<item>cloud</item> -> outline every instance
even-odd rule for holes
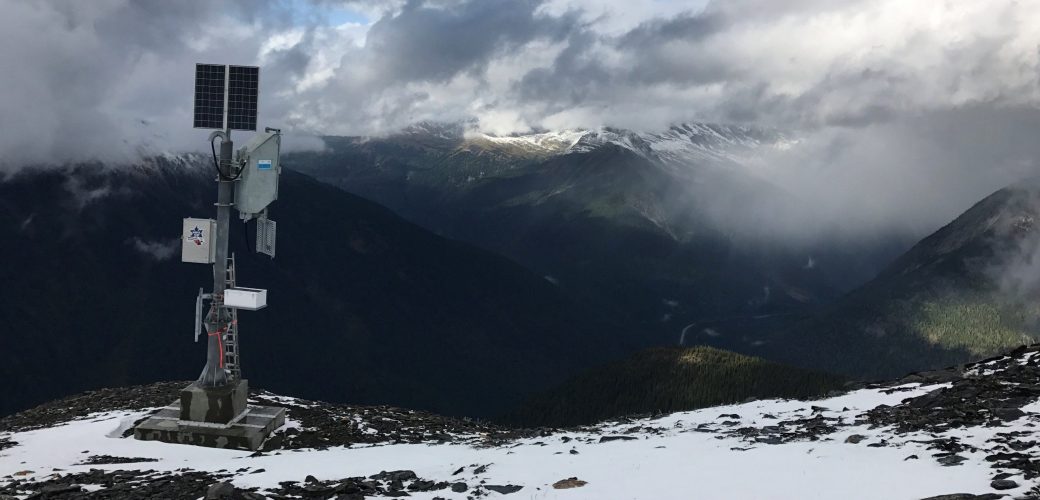
[[[5,2],[0,20],[0,65],[6,69],[0,103],[0,166],[95,159],[119,161],[158,151],[204,151],[206,131],[190,129],[192,72],[195,62],[261,64],[261,126],[275,126],[299,138],[298,147],[322,147],[313,138],[322,134],[365,135],[386,133],[423,120],[469,120],[492,132],[608,126],[652,131],[683,121],[739,123],[782,128],[801,138],[798,147],[773,157],[755,173],[805,199],[875,224],[894,223],[933,228],[1000,184],[1035,171],[1037,152],[1030,135],[1040,104],[1040,5],[1034,0],[972,2],[883,0],[766,0],[680,1],[563,0],[207,1],[54,0],[45,2]]]
[[[127,242],[133,246],[133,248],[145,256],[159,262],[171,259],[177,253],[180,244],[180,240],[176,239],[164,241],[147,241],[135,236]]]
[[[0,96],[0,164],[11,165],[91,160],[116,161],[134,159],[141,153],[201,148],[206,133],[190,129],[191,87],[195,62],[231,61],[246,64],[255,63],[268,29],[283,30],[291,28],[280,20],[275,6],[257,9],[252,2],[215,3],[198,0],[179,2],[104,0],[96,2],[58,1],[48,2],[5,2],[0,20],[0,65],[5,66],[4,91]],[[289,51],[283,54],[270,54],[268,60],[278,71],[264,73],[262,85],[276,97],[300,72],[299,54]],[[275,99],[266,99],[265,111],[286,109]]]
[[[772,150],[749,166],[751,173],[793,194],[807,205],[820,208],[819,215],[839,220],[860,234],[876,235],[884,230],[898,230],[904,234],[921,237],[953,219],[983,197],[1011,183],[1040,174],[1040,142],[1033,139],[1040,128],[1040,110],[999,108],[991,105],[976,105],[963,108],[894,116],[857,127],[831,127],[804,134],[795,148]],[[786,218],[792,226],[812,229],[803,216]],[[784,232],[798,231],[798,227],[789,227]]]
[[[986,103],[1007,108],[1040,105],[1039,73],[1040,11],[1032,1],[955,2],[903,0],[655,2],[636,9],[629,2],[570,0],[468,0],[357,2],[133,2],[126,0],[9,3],[0,27],[0,62],[18,70],[6,78],[9,90],[1,100],[2,150],[40,159],[99,154],[132,147],[183,148],[201,140],[188,126],[192,69],[195,61],[262,64],[262,122],[311,133],[371,134],[396,129],[421,120],[446,120],[467,117],[496,130],[550,127],[660,128],[679,121],[743,122],[797,128],[868,125],[903,115]],[[327,9],[351,9],[361,21],[328,26]]]

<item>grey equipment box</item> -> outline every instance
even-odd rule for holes
[[[279,153],[281,135],[276,132],[264,132],[258,134],[244,147],[238,151],[239,161],[243,163],[243,168],[235,188],[235,207],[240,213],[241,219],[248,220],[260,213],[278,197],[278,183],[280,171]]]
[[[215,255],[216,245],[212,244],[216,229],[216,221],[212,219],[184,218],[182,228],[182,262],[192,263],[211,264],[215,262]]]

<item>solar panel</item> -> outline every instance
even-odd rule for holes
[[[225,65],[197,64],[195,78],[194,115],[193,128],[207,128],[224,129],[225,86]]]
[[[228,84],[228,108],[227,125],[230,130],[256,130],[258,93],[258,67],[231,65],[229,69]]]

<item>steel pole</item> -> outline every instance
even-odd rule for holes
[[[234,182],[231,175],[233,143],[230,139],[229,130],[220,146],[218,184],[216,233],[213,240],[215,246],[215,261],[213,265],[213,291],[210,309],[204,321],[208,336],[206,364],[197,382],[201,387],[220,387],[229,384],[228,372],[224,367],[224,357],[223,342],[229,326],[230,314],[224,306],[224,294],[226,282],[230,214],[233,203]]]

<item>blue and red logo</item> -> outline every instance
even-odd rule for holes
[[[196,225],[192,230],[191,228],[188,238],[189,241],[193,241],[197,246],[201,246],[204,242],[203,234],[203,230]]]

